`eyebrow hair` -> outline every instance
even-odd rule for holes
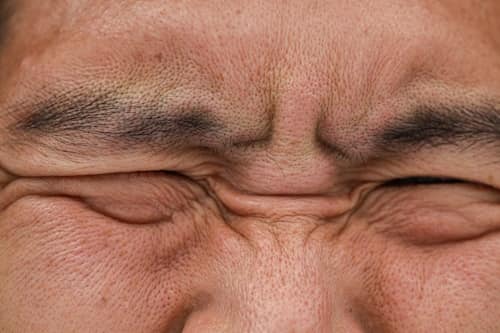
[[[94,146],[100,142],[111,144],[122,144],[129,147],[135,145],[176,146],[212,137],[225,135],[225,129],[221,121],[216,118],[211,111],[201,107],[179,107],[172,109],[158,103],[138,102],[125,99],[117,93],[109,92],[103,92],[96,95],[69,95],[63,94],[55,96],[44,102],[30,107],[36,110],[12,126],[14,131],[26,134],[30,137],[47,137],[62,144],[77,144],[81,146]]]
[[[202,107],[181,107],[171,111],[157,102],[153,103],[133,101],[115,92],[102,92],[98,94],[61,94],[31,107],[34,111],[14,125],[14,130],[23,134],[27,134],[29,138],[47,137],[64,145],[93,149],[101,142],[114,146],[119,145],[129,148],[137,145],[166,148],[189,144],[204,144],[215,141],[227,147],[227,142],[238,145],[227,136],[227,128],[213,113]],[[448,146],[467,149],[479,143],[500,147],[500,109],[493,104],[484,103],[477,105],[464,105],[431,104],[419,106],[409,113],[395,118],[373,135],[371,139],[373,148],[368,156],[359,156],[354,150],[340,149],[333,144],[326,144],[330,152],[344,159],[365,161],[383,154],[406,154],[429,148]],[[57,149],[58,145],[50,145]]]
[[[500,146],[500,109],[492,104],[485,103],[480,105],[425,105],[417,107],[409,116],[396,118],[377,135],[376,146],[378,151],[393,153],[402,152],[412,152],[425,148],[434,148],[444,146],[454,146],[458,148],[469,148],[478,144]]]

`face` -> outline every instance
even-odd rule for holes
[[[500,332],[500,19],[499,1],[397,1],[190,1],[21,0],[13,2],[0,53],[0,332]]]

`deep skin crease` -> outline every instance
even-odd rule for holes
[[[257,1],[18,0],[3,17],[0,63],[0,329],[1,333],[40,332],[159,332],[500,332],[500,2],[495,0]]]

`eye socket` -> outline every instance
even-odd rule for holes
[[[383,184],[384,187],[400,187],[415,186],[432,185],[436,185],[457,184],[464,183],[464,181],[456,178],[437,177],[415,176],[416,177],[397,178],[389,181]]]

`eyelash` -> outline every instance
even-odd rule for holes
[[[436,185],[457,184],[465,182],[459,179],[440,177],[435,177],[417,176],[415,177],[399,178],[391,180],[383,184],[384,187],[402,187],[413,186],[432,185]]]

